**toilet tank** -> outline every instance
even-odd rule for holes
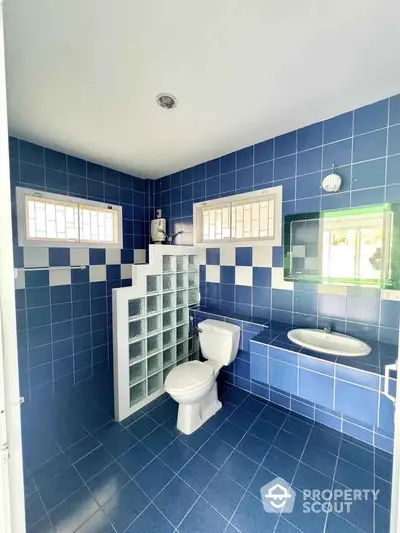
[[[239,326],[216,320],[208,319],[198,323],[199,333],[199,338],[201,350],[204,357],[209,360],[214,361],[224,366],[229,365],[235,358],[238,352],[240,336],[240,330]]]

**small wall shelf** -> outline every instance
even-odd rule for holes
[[[189,306],[199,304],[199,265],[204,263],[204,249],[182,246],[170,246],[152,245],[149,251],[150,260],[148,265],[133,265],[132,279],[136,282],[132,286],[113,290],[113,316],[115,403],[115,419],[120,421],[162,394],[165,379],[172,368],[189,360],[197,359],[199,348],[198,339],[191,330],[189,318]]]

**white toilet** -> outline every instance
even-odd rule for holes
[[[195,361],[184,363],[174,368],[168,375],[165,381],[164,388],[179,405],[177,427],[182,433],[191,434],[199,428],[221,408],[222,404],[218,399],[216,379],[222,366],[227,366],[235,359],[239,346],[240,330],[238,326],[216,320],[208,319],[199,323],[198,327],[201,352],[207,360],[203,362]]]

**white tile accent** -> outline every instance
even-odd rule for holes
[[[235,284],[237,285],[248,286],[252,286],[253,284],[253,267],[245,266],[236,266],[235,269]]]
[[[222,245],[220,248],[220,265],[229,266],[235,266],[235,246],[232,244],[227,244],[229,243]]]
[[[146,250],[144,249],[135,249],[134,252],[134,264],[145,264],[146,262]]]
[[[49,267],[49,247],[24,247],[23,251],[24,259],[24,267]]]
[[[106,251],[106,264],[114,265],[117,264],[121,264],[121,250],[119,249],[107,248]]]
[[[59,268],[49,269],[49,278],[50,286],[69,285],[71,284],[71,269],[67,267],[65,268]]]
[[[293,282],[289,282],[284,280],[284,269],[280,267],[273,267],[272,270],[272,277],[271,284],[272,288],[276,289],[289,290],[293,290],[294,288],[294,284]]]
[[[272,247],[268,246],[258,246],[253,248],[253,267],[272,267]]]
[[[340,285],[319,284],[318,287],[318,293],[321,294],[330,294],[343,295],[347,295],[347,286],[341,285]]]
[[[305,268],[308,270],[317,270],[319,267],[319,258],[317,257],[306,257],[305,260]]]
[[[23,270],[19,270],[18,268],[17,273],[18,273],[16,278],[15,279],[15,289],[25,289],[25,271]]]
[[[220,266],[218,265],[206,265],[206,280],[207,282],[211,282],[220,283]]]
[[[298,258],[304,258],[306,255],[306,250],[305,245],[296,245],[292,246],[292,256]]]
[[[89,249],[87,248],[71,248],[70,251],[70,265],[73,266],[89,265]]]
[[[396,301],[400,301],[400,291],[398,290],[383,289],[380,291],[380,295],[381,299],[385,300]]]
[[[90,265],[89,268],[89,278],[90,282],[106,281],[106,266],[104,265]]]
[[[132,277],[132,265],[128,264],[122,264],[121,267],[121,278],[124,279],[131,279]]]

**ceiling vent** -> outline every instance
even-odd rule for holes
[[[174,108],[177,106],[178,102],[176,98],[173,95],[165,93],[161,93],[156,96],[156,101],[158,105],[165,109],[169,110]]]

